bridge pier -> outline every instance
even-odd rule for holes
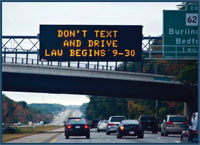
[[[190,101],[184,102],[184,116],[186,116],[187,120],[190,121],[191,117],[193,112],[197,112],[198,110],[198,101],[196,101],[192,99]]]

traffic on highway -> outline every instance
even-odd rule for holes
[[[124,116],[112,116],[107,120],[91,120],[89,121],[85,119],[79,110],[66,110],[57,115],[52,123],[59,124],[60,128],[45,132],[13,140],[7,143],[198,143],[198,131],[197,127],[198,121],[198,112],[193,113],[191,120],[188,122],[186,121],[184,116],[178,115],[167,115],[167,120],[163,120],[162,124],[159,124],[154,116],[148,115],[142,115],[136,120],[128,119]],[[63,116],[72,114],[73,117],[69,116],[66,116],[63,122]]]
[[[157,2],[153,3],[133,2],[128,3],[120,2],[85,3],[38,3],[8,3],[2,4],[3,14],[2,59],[2,84],[1,109],[2,143],[100,143],[177,143],[195,144],[200,143],[199,126],[199,103],[200,98],[199,75],[200,70],[199,45],[199,2],[192,2]]]

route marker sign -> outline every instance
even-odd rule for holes
[[[163,57],[172,58],[194,58],[198,57],[198,20],[199,22],[198,15],[198,5],[187,5],[186,10],[164,10],[163,13]]]
[[[142,26],[128,25],[123,26],[111,25],[40,25],[40,59],[50,61],[141,61],[142,45]]]

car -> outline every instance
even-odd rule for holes
[[[168,136],[168,134],[181,134],[183,130],[184,131],[185,129],[187,124],[188,124],[186,120],[186,117],[182,115],[167,115],[163,121],[161,125],[161,136]]]
[[[141,124],[138,120],[123,120],[119,125],[118,129],[117,130],[117,138],[122,138],[124,136],[137,136],[139,138],[143,138],[144,136],[144,131]]]
[[[91,127],[90,125],[91,129],[93,128],[97,128],[98,122],[101,120],[95,119],[97,120],[92,120],[91,123]]]
[[[196,112],[192,114],[191,121],[191,126],[188,125],[186,129],[186,130],[183,131],[181,135],[181,143],[198,143],[198,112]]]
[[[90,138],[90,129],[88,124],[86,120],[82,118],[70,118],[65,124],[65,138],[67,139],[71,136],[86,136],[86,138]]]
[[[106,120],[100,120],[97,126],[97,132],[103,131],[107,131],[106,130],[108,124],[108,121]]]
[[[139,121],[140,121],[142,126],[144,130],[151,131],[153,132],[151,133],[157,133],[158,131],[158,124],[156,118],[154,116],[146,115],[142,115],[139,117]]]
[[[110,133],[116,133],[117,131],[117,129],[119,125],[122,120],[126,120],[126,117],[124,116],[111,116],[110,118],[109,116],[108,124],[106,130],[106,135],[110,135]]]

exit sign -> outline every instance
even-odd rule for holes
[[[187,5],[185,10],[164,10],[163,13],[163,56],[169,58],[197,58],[198,56],[198,20],[199,22],[198,15],[198,5]]]

